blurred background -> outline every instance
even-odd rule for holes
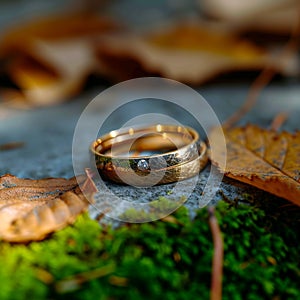
[[[298,115],[300,111],[299,88],[299,20],[300,6],[297,0],[254,0],[250,1],[226,0],[167,0],[139,1],[135,0],[109,1],[92,0],[88,1],[70,0],[63,1],[13,0],[0,0],[0,174],[11,173],[22,177],[72,176],[71,147],[73,131],[81,112],[91,99],[107,87],[127,79],[146,76],[159,76],[176,80],[191,86],[201,93],[215,110],[220,120],[224,121],[242,105],[250,91],[257,89],[258,101],[249,114],[242,118],[241,123],[251,122],[267,127],[278,113],[288,112],[288,120],[283,128],[289,130],[299,129]],[[257,78],[261,78],[257,85],[253,84]]]

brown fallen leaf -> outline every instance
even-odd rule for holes
[[[147,75],[159,75],[192,84],[199,84],[225,72],[247,70],[260,70],[272,61],[272,66],[282,74],[294,74],[297,65],[292,58],[287,61],[271,59],[271,53],[235,36],[230,32],[214,28],[206,23],[179,24],[169,30],[160,30],[147,35],[143,34],[138,36],[124,31],[114,22],[92,14],[76,14],[51,17],[40,20],[36,20],[10,30],[0,41],[0,60],[4,61],[4,72],[19,89],[3,89],[2,94],[20,106],[33,105],[47,105],[59,102],[78,93],[83,87],[85,81],[91,73],[96,73],[106,78],[116,81]]]
[[[226,130],[224,131],[227,148],[226,166],[221,163],[226,155],[222,150],[216,147],[211,156],[212,163],[218,166],[221,171],[227,176],[254,186],[261,189],[288,200],[300,206],[300,130],[293,134],[285,132],[279,133],[270,130],[262,129],[253,125]],[[220,138],[220,131],[212,130],[210,138],[215,144]]]
[[[52,105],[65,100],[81,91],[88,75],[92,73],[97,63],[94,59],[91,45],[82,41],[81,39],[70,39],[60,42],[36,40],[32,47],[31,54],[34,59],[20,58],[13,61],[7,69],[13,82],[21,89],[21,93],[15,94],[13,99],[15,103],[25,103],[29,106],[43,106]]]
[[[238,30],[253,30],[278,34],[290,34],[291,30],[298,21],[299,17],[298,11],[299,11],[299,0],[274,0],[268,1],[254,0],[250,1],[228,0],[198,0],[199,4],[204,12],[210,16],[223,22],[224,26],[229,25]]]
[[[58,230],[75,221],[76,217],[87,209],[89,202],[83,195],[78,185],[77,179],[81,185],[86,181],[85,177],[68,179],[58,178],[51,178],[38,180],[26,179],[21,179],[11,175],[0,176],[0,238],[10,242],[26,242],[44,239],[48,234]]]
[[[191,84],[200,84],[221,74],[233,71],[246,71],[261,70],[267,65],[271,63],[274,69],[284,75],[296,74],[295,61],[295,57],[284,60],[273,60],[272,53],[265,49],[259,47],[247,40],[241,39],[237,37],[231,32],[225,30],[221,30],[205,23],[184,23],[169,29],[151,33],[145,36],[140,36],[129,34],[117,34],[103,37],[97,50],[97,54],[103,68],[107,70],[106,74],[116,80],[123,80],[136,75],[136,71],[148,74],[159,74],[162,76]],[[123,70],[115,66],[125,65],[125,61],[130,62],[126,75]]]
[[[11,104],[21,107],[42,106],[54,104],[65,100],[77,94],[82,90],[89,75],[94,74],[115,82],[142,76],[161,76],[191,84],[201,84],[221,74],[238,71],[259,71],[269,65],[277,72],[289,76],[299,74],[297,55],[292,55],[284,59],[274,58],[272,51],[259,47],[249,40],[240,38],[231,30],[213,26],[206,22],[195,22],[174,24],[171,28],[161,28],[150,33],[137,35],[132,31],[127,31],[116,22],[92,13],[81,13],[68,15],[54,16],[26,23],[7,31],[5,35],[0,39],[0,58],[1,74],[13,85],[4,86],[0,91],[5,99],[11,100]]]
[[[15,27],[9,30],[0,40],[0,61],[4,62],[2,70],[19,89],[6,88],[2,89],[2,95],[14,104],[18,106],[41,106],[53,104],[64,100],[76,94],[81,91],[88,76],[95,71],[99,67],[93,52],[93,44],[94,40],[103,34],[116,31],[120,29],[116,23],[106,18],[90,13],[66,14],[58,16],[52,16],[32,21]]]
[[[19,53],[26,53],[31,51],[32,44],[37,40],[58,41],[63,41],[66,39],[71,39],[81,37],[87,37],[96,36],[100,33],[114,31],[120,28],[115,22],[110,19],[95,13],[78,13],[64,13],[56,15],[43,16],[42,18],[33,19],[26,22],[17,23],[15,26],[7,30],[5,34],[2,34],[0,41],[0,57],[15,55]]]

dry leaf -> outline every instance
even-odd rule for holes
[[[28,105],[43,106],[58,103],[76,94],[81,90],[86,79],[93,71],[97,63],[94,58],[91,45],[82,41],[82,39],[55,42],[36,40],[33,44],[31,55],[40,63],[36,63],[31,59],[20,59],[13,62],[9,68],[9,74],[14,83],[21,89],[22,93],[14,98],[15,101],[22,102],[26,101]],[[51,68],[43,67],[50,64]]]
[[[161,76],[192,84],[200,84],[224,73],[235,71],[259,71],[269,64],[278,72],[284,75],[295,75],[299,71],[296,56],[285,59],[273,59],[273,53],[257,46],[249,41],[238,38],[230,31],[214,27],[208,23],[192,23],[178,24],[170,28],[161,28],[157,31],[147,34],[136,35],[126,31],[114,22],[103,17],[91,14],[72,14],[45,18],[41,20],[36,20],[9,30],[0,40],[0,61],[2,65],[2,73],[11,80],[17,88],[3,88],[1,92],[3,96],[14,104],[20,106],[41,106],[57,103],[77,94],[81,91],[89,75],[94,73],[113,81],[118,81],[143,76]]]
[[[20,179],[10,175],[0,176],[0,238],[7,241],[14,242],[28,242],[34,240],[40,240],[50,233],[58,230],[73,222],[77,216],[87,209],[89,201],[82,194],[75,177],[69,180],[61,178],[53,178],[37,180],[25,179]],[[78,179],[80,183],[84,183],[85,179],[83,177]]]
[[[31,50],[32,45],[36,40],[57,41],[64,41],[67,39],[71,39],[81,37],[87,37],[96,36],[103,32],[107,33],[119,29],[119,27],[116,23],[109,19],[99,15],[90,13],[65,14],[58,15],[44,16],[41,18],[23,23],[19,23],[15,26],[7,31],[1,38],[0,43],[0,57],[2,57],[18,53],[26,53]]]
[[[24,24],[8,31],[0,41],[0,59],[6,61],[5,66],[6,72],[11,80],[21,90],[7,89],[2,90],[2,94],[20,106],[27,106],[35,105],[39,106],[53,104],[64,100],[78,93],[82,88],[85,81],[89,75],[99,68],[93,52],[93,44],[95,39],[105,33],[112,31],[119,30],[118,26],[110,20],[91,14],[72,14],[45,18]]]
[[[230,0],[199,0],[199,3],[202,9],[209,15],[220,20],[221,20],[239,30],[256,30],[279,34],[290,34],[292,28],[296,26],[299,18],[299,4],[298,0],[254,0],[250,1]]]
[[[182,24],[169,30],[162,31],[146,36],[122,35],[111,35],[102,39],[97,51],[98,57],[101,63],[106,69],[111,78],[121,80],[136,76],[136,71],[148,74],[159,74],[164,77],[170,78],[192,84],[199,84],[223,73],[234,71],[241,71],[260,70],[271,62],[274,69],[283,74],[295,74],[295,69],[294,58],[286,61],[281,60],[271,61],[271,53],[263,49],[258,47],[248,41],[239,39],[229,32],[216,29],[206,24],[190,23],[192,24]],[[123,70],[115,67],[125,65],[126,61],[131,63],[127,65],[127,72],[125,75]]]
[[[262,129],[253,125],[249,125],[245,127],[240,127],[224,131],[227,149],[226,165],[218,163],[223,161],[226,154],[219,148],[214,149],[211,159],[214,164],[216,164],[225,175],[232,178],[249,184],[283,198],[289,200],[300,206],[300,131],[292,134],[286,132],[278,133],[270,130]],[[220,131],[213,130],[209,138],[215,143],[220,139]]]

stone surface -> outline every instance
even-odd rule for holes
[[[15,110],[0,104],[0,144],[12,142],[25,142],[23,147],[8,151],[0,151],[0,175],[8,173],[21,177],[37,178],[50,177],[70,177],[74,175],[72,164],[72,141],[74,129],[81,112],[93,97],[105,87],[85,93],[70,101],[63,104],[51,107],[26,111]],[[269,126],[275,115],[284,111],[289,112],[289,120],[284,124],[283,129],[293,131],[300,128],[299,116],[300,112],[300,103],[299,99],[300,85],[286,83],[287,85],[275,84],[267,88],[262,94],[257,104],[249,114],[243,119],[241,123],[251,122],[265,127]],[[232,85],[218,84],[198,89],[210,104],[222,122],[240,106],[247,92],[247,86],[242,84]],[[131,201],[150,201],[161,196],[172,198],[184,196],[189,189],[189,180],[187,180],[180,191],[172,194],[173,184],[147,188],[138,188],[109,184],[109,188],[116,196],[125,197]],[[220,188],[224,194],[233,199],[237,197],[242,199],[251,195],[262,197],[266,194],[256,189],[225,178]],[[193,209],[198,207],[202,191],[209,173],[209,166],[200,175],[195,189],[190,195],[185,205],[191,209],[193,215]],[[124,121],[125,115],[115,116],[109,127],[117,126]],[[189,121],[179,114],[177,116],[181,123],[185,123]],[[215,203],[220,198],[222,194],[218,193],[211,202]],[[93,208],[90,213],[94,216],[100,212]],[[104,106],[103,111],[110,107]],[[168,108],[162,108],[167,112]]]

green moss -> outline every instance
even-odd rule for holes
[[[185,208],[181,207],[168,219],[150,223],[125,225],[117,229],[101,228],[96,221],[90,220],[87,215],[80,216],[75,224],[56,233],[43,242],[34,242],[27,245],[12,245],[4,242],[0,243],[0,299],[67,299],[128,299],[132,300],[145,299],[209,299],[212,255],[213,248],[207,210],[203,209],[199,210],[195,219],[191,221]],[[225,255],[224,260],[223,299],[300,299],[299,244],[299,210],[292,207],[283,209],[280,202],[264,206],[257,204],[253,206],[241,205],[234,207],[222,201],[215,210],[224,238]]]
[[[150,202],[147,208],[147,211],[143,210],[138,210],[133,208],[129,209],[120,215],[121,219],[127,222],[136,223],[142,223],[149,220],[156,220],[160,219],[173,212],[179,207],[187,200],[186,197],[181,197],[177,199],[168,198],[161,196],[157,199]]]

